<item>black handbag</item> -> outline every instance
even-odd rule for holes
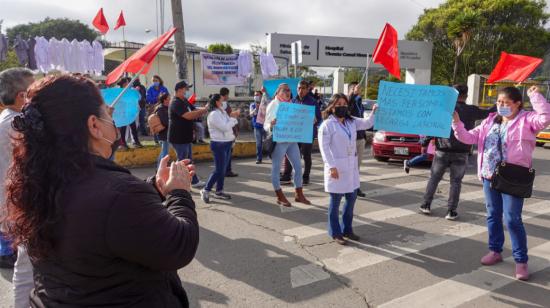
[[[502,149],[501,135],[499,125],[499,139],[498,146],[502,161],[497,166],[491,180],[491,188],[500,192],[520,198],[530,198],[532,194],[532,190],[535,177],[535,171],[534,169],[508,163],[504,161],[504,157]]]

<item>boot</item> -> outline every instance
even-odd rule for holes
[[[310,205],[311,203],[310,201],[306,199],[303,193],[303,188],[301,187],[295,189],[295,201],[298,202],[303,203],[307,205]]]
[[[277,204],[287,207],[291,207],[291,203],[288,201],[283,192],[282,189],[280,189],[275,191],[277,198]]]

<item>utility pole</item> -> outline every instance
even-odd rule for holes
[[[179,79],[187,80],[187,62],[185,42],[184,24],[183,19],[182,4],[181,0],[171,0],[172,16],[174,28],[175,27],[179,30],[174,34],[175,43],[174,54],[174,58],[176,62],[176,67]]]

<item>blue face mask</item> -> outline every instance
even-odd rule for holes
[[[159,87],[160,86],[160,82],[153,82],[153,86],[155,87]]]
[[[500,116],[507,117],[511,115],[512,115],[512,111],[511,107],[505,106],[497,106],[497,112]]]

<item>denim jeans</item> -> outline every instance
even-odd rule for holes
[[[157,160],[157,169],[158,167],[161,159],[165,157],[165,156],[169,154],[169,151],[170,145],[168,141],[164,141],[160,140],[161,150],[159,156]]]
[[[525,229],[522,220],[522,211],[524,199],[501,193],[491,188],[489,180],[483,179],[483,187],[486,201],[487,217],[487,223],[489,239],[489,250],[500,253],[502,252],[505,239],[503,225],[503,218],[510,235],[512,246],[512,251],[513,257],[516,263],[525,263],[528,261],[527,250],[527,238]]]
[[[271,176],[273,188],[278,191],[281,188],[280,183],[280,174],[281,164],[283,160],[285,155],[288,155],[290,162],[294,168],[294,185],[297,189],[302,187],[302,171],[301,166],[300,151],[297,143],[278,142],[275,147],[274,151],[271,155],[272,161],[272,167]]]
[[[429,156],[429,154],[426,153],[416,156],[410,160],[408,160],[407,165],[409,167],[417,165],[427,160]]]
[[[431,204],[439,183],[441,180],[448,166],[450,170],[450,189],[448,201],[448,210],[456,210],[459,200],[462,181],[466,170],[468,157],[468,153],[452,153],[436,151],[431,169],[431,175],[427,185],[426,191],[424,195],[424,200],[425,204]]]
[[[224,187],[224,182],[226,171],[227,166],[231,150],[232,142],[222,142],[210,141],[210,147],[213,153],[215,165],[215,169],[210,175],[206,183],[205,190],[210,192],[215,183],[217,192],[222,192]]]
[[[176,152],[178,161],[184,160],[185,159],[190,159],[192,162],[192,143],[180,144],[171,143],[172,146]],[[198,177],[195,173],[192,180],[192,184],[196,184],[200,181]]]
[[[304,160],[304,169],[302,177],[305,180],[309,180],[310,173],[312,164],[312,149],[313,145],[306,143],[298,143],[301,155]],[[292,171],[292,166],[289,162],[287,157],[285,157],[284,165],[284,169],[283,178],[290,178]]]
[[[231,145],[230,152],[228,159],[228,161],[226,169],[226,173],[228,173],[232,172],[232,160],[233,146],[235,142],[234,140]]]
[[[146,117],[147,111],[145,107],[139,110],[139,128],[140,132],[143,136],[147,136],[148,135],[147,130]]]
[[[344,234],[349,234],[353,233],[352,227],[353,213],[354,206],[357,196],[357,190],[349,193],[342,194],[338,193],[330,193],[329,209],[328,222],[328,230],[331,237],[341,236]],[[339,208],[341,200],[345,196],[345,200],[342,217],[342,224],[340,224],[339,213]]]
[[[11,249],[12,241],[9,239],[8,239],[4,233],[0,232],[0,256],[8,256],[13,254],[14,252],[12,248]]]
[[[265,134],[265,130],[262,128],[256,128],[258,127],[254,128],[254,132],[256,144],[256,155],[257,161],[262,161],[263,155],[263,141]]]

